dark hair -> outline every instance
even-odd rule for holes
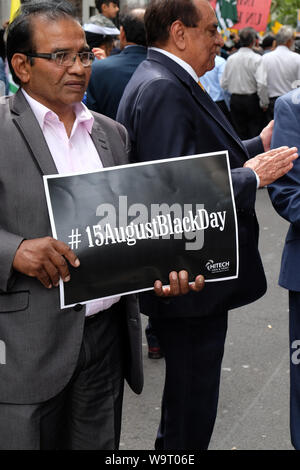
[[[179,20],[187,27],[196,27],[201,18],[193,0],[151,0],[146,10],[145,17],[145,24],[147,43],[150,47],[156,44],[164,44],[168,40],[170,27],[174,21]]]
[[[102,8],[102,4],[110,5],[108,4],[113,3],[119,6],[119,0],[95,0],[95,5],[98,11],[101,13]]]
[[[257,38],[257,34],[255,30],[251,27],[246,27],[240,31],[239,38],[240,36],[240,46],[243,47],[247,47],[251,46],[256,39]]]
[[[16,75],[11,64],[11,61],[14,54],[20,52],[20,53],[35,52],[35,46],[33,42],[34,31],[31,26],[31,20],[32,18],[40,15],[49,21],[54,21],[68,17],[75,19],[75,11],[71,3],[66,0],[56,1],[58,0],[47,0],[43,1],[33,0],[22,4],[18,15],[9,26],[7,32],[6,49],[6,53],[9,66],[13,79],[19,86],[21,83],[19,79]],[[30,59],[32,64],[34,59]]]
[[[146,46],[146,35],[144,21],[144,9],[135,9],[124,14],[120,16],[120,24],[124,29],[125,34],[127,42],[131,42],[139,45]]]
[[[86,31],[85,30],[86,39],[88,44],[91,50],[92,49],[98,47],[102,47],[100,46],[108,44],[112,45],[114,41],[114,36],[108,35],[103,35]]]
[[[275,36],[272,34],[267,34],[264,38],[261,44],[262,48],[265,49],[271,47],[272,47],[273,43],[275,39]]]

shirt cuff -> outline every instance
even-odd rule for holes
[[[257,190],[260,186],[260,179],[257,173],[253,170],[252,170],[255,175],[257,183]]]

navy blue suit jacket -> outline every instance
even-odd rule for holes
[[[129,80],[139,64],[146,58],[147,52],[146,46],[133,45],[125,48],[118,54],[110,56],[102,60],[95,60],[92,66],[92,72],[87,91],[87,98],[86,103],[88,108],[92,110],[105,115],[115,120],[118,106],[124,90]]]
[[[149,49],[147,60],[141,63],[127,85],[120,103],[117,118],[128,130],[132,144],[132,161],[136,162],[204,153],[221,151],[227,149],[229,153],[235,197],[239,218],[240,257],[251,249],[253,262],[247,267],[241,266],[240,275],[244,291],[237,294],[233,298],[227,295],[230,290],[234,291],[237,280],[207,284],[202,293],[192,293],[178,298],[163,300],[148,293],[141,295],[141,311],[147,314],[184,315],[195,316],[219,312],[245,304],[253,300],[253,292],[258,297],[264,293],[266,288],[265,279],[257,249],[258,226],[254,210],[257,183],[255,175],[250,169],[242,168],[245,161],[251,156],[263,152],[261,139],[257,138],[247,142],[245,147],[219,108],[186,71],[171,59],[156,51]],[[252,287],[248,290],[250,283]]]
[[[293,169],[286,175],[268,187],[270,196],[274,207],[281,216],[291,223],[287,235],[283,252],[279,281],[281,286],[294,291],[300,291],[300,279],[298,267],[300,262],[300,159],[298,158],[294,163]],[[290,147],[295,146],[300,150],[300,89],[296,89],[277,99],[275,105],[275,122],[272,141],[273,148],[285,145]]]

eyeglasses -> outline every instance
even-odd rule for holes
[[[25,53],[26,56],[31,57],[41,58],[49,60],[53,60],[58,66],[68,67],[72,66],[75,62],[78,55],[81,63],[85,67],[90,67],[95,57],[93,53],[88,51],[80,52],[74,54],[73,52],[67,52],[61,51],[63,52],[49,53],[28,53],[30,52]]]

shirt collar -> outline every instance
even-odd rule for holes
[[[253,49],[249,47],[247,47],[243,46],[239,48],[237,52],[244,53],[250,52],[251,53],[253,52],[254,53]]]
[[[150,47],[149,49],[159,52],[165,55],[174,61],[179,65],[186,70],[187,74],[188,72],[197,83],[199,79],[197,75],[193,68],[186,62],[182,60],[182,59],[166,50],[155,47]]]
[[[43,131],[46,121],[55,121],[59,120],[58,115],[38,101],[33,98],[23,89],[21,89],[38,122]],[[81,102],[77,102],[72,106],[76,116],[77,125],[82,123],[88,132],[91,134],[94,121],[94,117],[85,105]],[[74,127],[75,129],[75,122]]]
[[[275,48],[279,51],[286,51],[286,50],[290,51],[290,49],[285,45],[279,45]]]

